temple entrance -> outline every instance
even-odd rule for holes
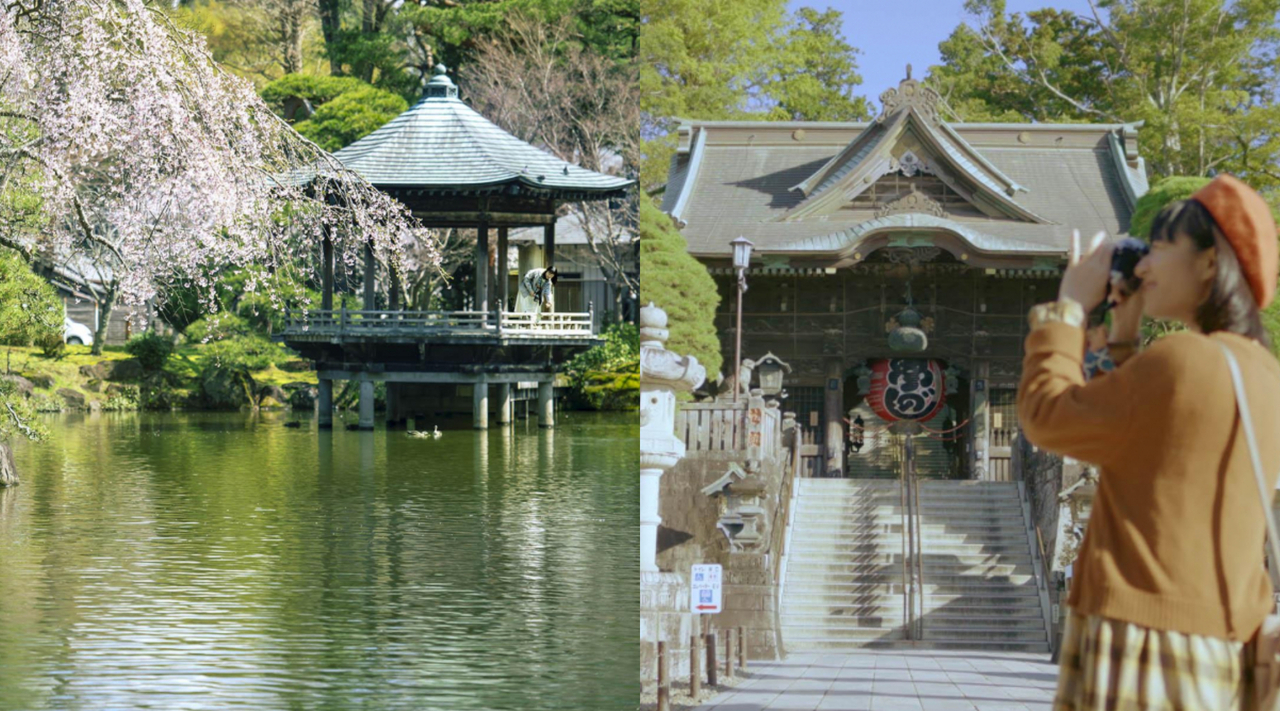
[[[1012,457],[1012,452],[1018,436],[1018,423],[1016,405],[1016,388],[992,388],[990,392],[989,406],[990,410],[990,457],[987,480],[1007,482],[1016,480]]]
[[[882,359],[869,359],[862,368],[854,369],[844,383],[845,402],[844,413],[844,470],[848,478],[896,479],[902,476],[910,459],[917,477],[923,479],[968,479],[966,463],[967,399],[959,395],[967,390],[967,384],[957,382],[954,387],[940,386],[936,394],[940,404],[915,406],[928,407],[927,416],[916,420],[885,418],[886,414],[905,415],[893,406],[886,408],[883,404],[885,387],[872,385],[870,380],[887,376]],[[947,368],[945,362],[933,361],[938,376]],[[944,396],[944,388],[954,392]],[[874,370],[872,377],[865,375]]]

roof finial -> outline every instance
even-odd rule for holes
[[[445,75],[447,72],[447,67],[442,63],[437,63],[434,68],[434,74],[437,76]]]
[[[434,68],[434,77],[426,84],[424,94],[425,98],[433,98],[456,99],[458,95],[457,87],[448,76],[446,66],[442,63],[437,63]]]
[[[909,82],[912,78],[912,66],[909,62],[906,66],[906,78]]]

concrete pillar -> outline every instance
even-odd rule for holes
[[[974,360],[972,367],[971,397],[972,409],[971,420],[972,434],[972,450],[970,456],[972,478],[986,480],[990,478],[989,447],[989,376],[990,362],[985,360]]]
[[[366,379],[361,379],[359,386],[359,414],[358,427],[362,430],[372,430],[374,427],[374,381]]]
[[[498,384],[498,422],[501,424],[507,424],[511,423],[513,419],[512,412],[512,384],[506,382]]]
[[[705,368],[694,359],[665,350],[667,336],[667,314],[652,304],[641,309],[641,399],[640,462],[640,567],[642,573],[657,573],[656,554],[657,529],[662,520],[659,514],[659,482],[661,476],[684,456],[685,445],[675,434],[676,392],[689,392],[705,380]]]
[[[322,429],[328,429],[332,428],[333,409],[333,381],[329,379],[319,379],[318,384],[317,410],[318,416],[318,426]]]
[[[840,358],[826,358],[824,364],[825,373],[824,404],[825,475],[832,477],[844,477],[844,463],[843,448],[844,431],[842,426],[843,406],[843,391],[842,362]]]
[[[554,427],[554,413],[553,380],[545,380],[538,383],[538,405],[539,427]]]
[[[387,382],[385,386],[386,387],[385,404],[385,420],[388,430],[399,423],[399,415],[397,411],[396,392],[396,387],[394,383]]]
[[[488,429],[488,384],[482,375],[473,385],[473,425],[475,429]]]
[[[326,226],[322,246],[322,298],[321,309],[326,310],[332,310],[333,306],[334,274],[334,262],[333,245]]]

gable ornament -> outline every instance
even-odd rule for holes
[[[914,108],[920,116],[929,122],[935,124],[939,122],[938,104],[941,98],[938,92],[911,78],[911,66],[907,64],[907,77],[895,88],[888,89],[879,96],[883,108],[876,121],[882,123],[890,116],[905,108]]]
[[[874,215],[877,219],[904,213],[921,213],[943,218],[950,217],[942,205],[919,190],[916,186],[912,184],[910,192],[894,200],[877,205]]]

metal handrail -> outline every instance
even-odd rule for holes
[[[914,500],[915,549],[913,553],[913,559],[915,563],[915,581],[917,592],[917,603],[919,607],[919,611],[916,617],[916,639],[923,640],[924,617],[925,613],[923,563],[923,538],[921,514],[922,508],[919,491],[919,480],[915,470],[914,451],[913,446],[913,455],[909,464]]]
[[[914,600],[910,569],[910,538],[911,534],[909,497],[905,466],[900,481],[900,499],[902,522],[903,593],[904,611],[904,629],[908,639],[913,639],[912,635],[914,630]]]

